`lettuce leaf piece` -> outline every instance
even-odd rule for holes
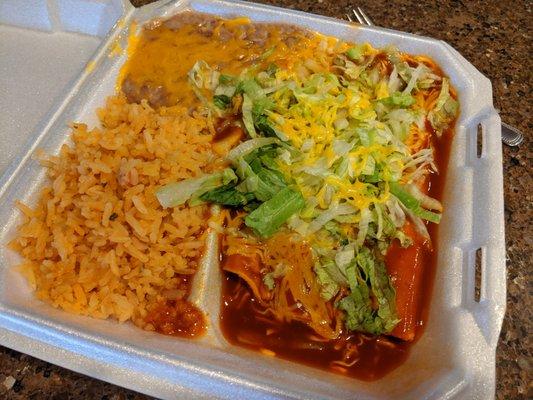
[[[411,94],[399,92],[394,92],[391,96],[378,100],[382,103],[388,106],[398,106],[404,108],[409,107],[415,103],[415,99]]]
[[[237,190],[235,184],[229,184],[211,190],[201,195],[200,199],[204,201],[233,207],[240,207],[246,205],[255,199],[255,195],[252,193],[243,193]]]
[[[252,111],[253,107],[253,103],[251,97],[244,93],[243,98],[242,107],[241,107],[243,123],[244,123],[246,130],[248,134],[251,138],[257,138],[257,133],[254,124]]]
[[[346,246],[338,250],[335,255],[335,264],[344,275],[347,268],[353,261],[355,255],[355,251],[354,246]]]
[[[323,229],[327,231],[330,235],[332,237],[335,239],[340,240],[343,235],[340,228],[339,224],[335,221],[333,220],[328,222],[323,225]],[[310,216],[305,216],[307,210],[308,212],[309,205],[307,205],[305,209],[300,213],[300,217],[305,218],[310,218]]]
[[[357,209],[351,205],[346,203],[341,204],[333,205],[316,216],[313,220],[309,225],[307,232],[309,234],[313,233],[317,231],[323,227],[326,223],[340,216],[345,215],[351,215],[356,213]]]
[[[229,84],[234,83],[235,79],[233,76],[225,74],[221,74],[219,77],[219,84],[223,85],[227,85]]]
[[[262,203],[256,200],[250,202],[243,207],[243,210],[249,213],[253,211],[259,207]]]
[[[402,93],[406,94],[410,94],[417,86],[417,84],[419,80],[422,75],[427,69],[427,67],[423,64],[419,64],[416,68],[412,69],[412,71],[410,79],[406,87],[403,91]]]
[[[250,79],[245,79],[240,81],[237,85],[236,89],[235,94],[246,94],[250,99],[254,100],[264,96],[264,92],[260,85],[256,81],[256,80],[252,78]]]
[[[346,56],[352,60],[357,61],[363,56],[364,52],[364,45],[362,44],[351,48],[345,52]]]
[[[274,63],[270,63],[266,69],[265,71],[268,75],[272,76],[276,75],[275,74],[279,69],[279,67]]]
[[[253,80],[248,80],[240,83],[236,92],[243,91],[242,116],[245,127],[249,135],[253,138],[257,137],[257,133],[255,128],[259,123],[258,129],[265,130],[269,133],[269,136],[274,136],[271,131],[270,126],[263,114],[274,107],[274,103],[263,93],[263,89]]]
[[[457,116],[459,109],[459,104],[451,95],[449,89],[449,83],[448,79],[444,78],[442,80],[442,86],[434,108],[428,113],[428,119],[434,129],[439,136],[444,132]]]
[[[191,88],[197,97],[205,107],[212,111],[215,115],[220,116],[221,112],[212,102],[208,100],[204,92],[206,89],[211,91],[215,89],[219,81],[220,72],[213,70],[204,60],[198,60],[189,71],[187,75]]]
[[[271,271],[263,276],[263,282],[266,287],[271,291],[275,288],[275,280]]]
[[[163,208],[174,207],[184,204],[186,202],[199,198],[202,194],[220,186],[226,185],[237,181],[237,177],[232,169],[226,167],[223,171],[201,177],[189,179],[174,183],[168,184],[160,188],[156,192],[156,197]]]
[[[286,274],[287,270],[287,268],[285,264],[280,263],[271,271],[267,273],[263,276],[263,283],[266,285],[269,290],[273,290],[275,286],[276,282],[275,279],[282,277]]]
[[[340,285],[346,286],[348,284],[346,276],[346,270],[341,270],[335,262],[331,261],[324,264],[324,266],[327,271],[329,275],[334,281]]]
[[[245,193],[249,192],[254,194],[255,198],[261,201],[266,201],[272,198],[278,192],[287,186],[285,179],[281,173],[274,169],[267,168],[259,156],[260,152],[256,150],[250,155],[255,157],[251,159],[250,163],[241,157],[238,161],[237,174],[241,180],[239,184],[236,188],[240,191]]]
[[[265,115],[259,115],[254,121],[256,128],[266,136],[269,137],[274,137],[278,136],[276,133],[276,131],[272,126],[269,121],[267,116]]]
[[[219,84],[216,88],[213,93],[214,96],[223,95],[227,96],[231,99],[234,95],[235,93],[236,87],[231,85],[225,85]]]
[[[226,109],[231,103],[231,99],[228,95],[220,94],[222,95],[217,95],[213,96],[213,101],[214,105],[221,109]]]
[[[276,153],[275,156],[269,153],[265,152],[264,154],[260,155],[259,159],[264,167],[276,172],[277,177],[282,180],[287,183],[285,176],[279,171],[279,164],[276,158],[278,154],[276,149]]]
[[[369,249],[365,248],[357,255],[357,264],[361,270],[365,272],[368,278],[372,292],[378,304],[377,316],[383,321],[383,327],[385,332],[390,332],[399,321],[396,315],[395,296],[395,292],[388,275],[384,263],[376,260]]]
[[[421,206],[421,202],[413,196],[404,188],[400,184],[396,182],[389,182],[390,192],[408,209],[416,215],[423,219],[437,224],[440,222],[441,216],[440,214],[430,211],[426,210]]]
[[[271,191],[276,192],[286,187],[287,183],[283,175],[278,171],[266,168],[262,168],[257,174],[257,175],[261,180],[263,182],[271,187]]]
[[[257,174],[252,174],[237,186],[237,190],[243,193],[253,193],[254,197],[258,200],[263,202],[269,200],[276,194],[276,190],[268,186],[268,184],[259,178]]]
[[[321,287],[320,296],[326,301],[328,301],[334,297],[338,293],[340,286],[330,275],[326,267],[319,265],[315,265],[314,270],[316,274]]]
[[[271,145],[276,142],[277,139],[271,138],[257,137],[259,138],[251,139],[241,143],[230,151],[227,156],[227,159],[234,162],[240,157],[244,157],[256,150],[264,146]]]
[[[278,192],[287,187],[288,184],[284,176],[277,168],[277,164],[274,157],[277,155],[277,150],[270,142],[264,146],[256,147],[250,147],[250,151],[242,156],[235,159],[234,163],[236,170],[236,178],[224,185],[220,185],[202,193],[199,197],[200,200],[207,201],[214,203],[236,207],[248,205],[255,201],[264,202],[271,199]],[[267,138],[256,138],[248,142],[259,141],[264,142]]]
[[[338,308],[345,312],[345,325],[348,330],[353,331],[378,331],[373,326],[371,304],[367,297],[360,293],[359,288],[354,289],[350,295],[343,298],[338,302]]]
[[[214,90],[219,81],[220,77],[220,73],[212,68],[209,64],[202,60],[198,60],[193,66],[188,73],[189,82],[197,88],[202,89],[207,89]]]
[[[275,104],[266,94],[265,91],[257,81],[253,78],[240,81],[236,87],[235,94],[243,94],[243,101],[241,111],[244,124],[248,133],[252,138],[257,136],[256,128],[267,136],[280,136],[272,126],[265,114],[274,108]]]
[[[245,224],[249,227],[253,229],[255,233],[262,237],[269,237],[274,233],[294,214],[301,210],[305,205],[305,201],[301,193],[290,188],[286,187],[277,193],[270,199],[262,204],[245,218]]]
[[[340,288],[349,286],[347,278],[348,272],[345,266],[341,267],[338,265],[336,261],[329,260],[329,258],[325,256],[323,264],[317,264],[314,269],[319,281],[321,285],[321,295],[327,302],[339,292]],[[349,265],[353,267],[353,262]]]
[[[273,109],[275,105],[273,101],[267,97],[266,96],[264,97],[258,98],[254,100],[252,110],[252,114],[255,122],[260,116],[262,116],[265,112],[265,111]]]
[[[278,150],[276,144],[279,143],[274,142],[272,143],[258,147],[247,153],[244,157],[246,161],[250,163],[254,160],[258,158],[265,161],[265,156],[271,159],[274,159],[278,157]],[[274,169],[278,169],[278,164],[275,165]],[[267,138],[262,138],[265,139]]]
[[[268,118],[264,113],[274,108],[275,104],[272,100],[265,96],[265,97],[258,98],[253,101],[252,111],[252,115],[253,121],[255,128],[262,132],[266,136],[272,137],[276,137],[276,132],[269,122]]]
[[[260,55],[259,60],[265,60],[269,57],[274,53],[276,47],[275,46],[268,49]]]

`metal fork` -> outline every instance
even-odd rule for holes
[[[501,123],[502,133],[502,139],[503,143],[509,146],[517,146],[522,143],[524,137],[522,132],[516,128],[504,122]],[[356,9],[352,9],[353,16],[357,19],[357,22],[363,25],[373,26],[374,24],[365,12],[359,7]],[[355,22],[350,14],[347,14],[347,19],[351,22]]]
[[[364,12],[360,7],[357,7],[357,9],[352,9],[352,11],[354,15],[358,22],[359,23],[364,25],[373,26],[374,24],[372,21]],[[354,22],[350,14],[347,14],[347,18],[350,22]]]

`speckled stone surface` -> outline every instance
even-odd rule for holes
[[[531,343],[533,306],[532,266],[533,217],[532,196],[532,128],[531,113],[533,76],[530,56],[533,51],[531,32],[533,27],[532,2],[527,0],[446,1],[386,0],[268,0],[263,2],[330,16],[343,18],[354,5],[362,7],[375,23],[382,26],[445,40],[459,51],[493,82],[495,107],[500,109],[503,120],[521,129],[526,137],[520,148],[504,148],[504,176],[508,282],[507,311],[497,352],[497,399],[520,399],[533,398],[532,369],[532,347]],[[149,397],[57,367],[40,360],[0,347],[0,399],[70,399],[89,400],[149,399]],[[133,0],[136,5],[149,2],[145,0]]]

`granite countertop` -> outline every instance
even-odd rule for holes
[[[531,2],[527,0],[506,1],[502,0],[447,0],[443,1],[395,0],[267,0],[262,2],[335,17],[343,18],[354,5],[361,6],[377,25],[445,40],[454,47],[493,82],[495,108],[499,108],[503,120],[521,129],[526,137],[520,148],[504,147],[504,176],[508,290],[507,310],[497,352],[497,399],[533,398],[533,386],[530,374],[532,349],[529,334],[532,330],[533,311],[531,276],[533,211],[532,206],[532,162],[531,113],[533,76],[529,59],[532,49],[530,29],[533,25]],[[0,346],[0,397],[7,399],[103,399],[149,399],[149,397],[61,368]],[[132,0],[135,5],[151,2],[144,0]]]

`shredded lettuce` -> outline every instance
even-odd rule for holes
[[[195,65],[189,74],[200,100],[211,99],[209,107],[219,113],[240,119],[250,138],[230,151],[227,157],[235,177],[226,182],[220,180],[209,183],[192,183],[181,197],[195,201],[204,201],[243,209],[249,212],[244,223],[262,238],[268,237],[281,229],[291,229],[309,241],[316,257],[314,271],[321,288],[321,297],[327,301],[334,299],[337,307],[344,311],[346,328],[378,334],[391,332],[398,320],[395,304],[395,294],[383,263],[384,255],[393,240],[398,239],[403,247],[410,246],[413,240],[402,231],[406,220],[410,220],[421,234],[428,237],[425,221],[439,223],[443,206],[436,200],[416,189],[416,184],[423,175],[435,169],[432,148],[416,149],[408,139],[423,131],[428,121],[439,136],[450,125],[458,114],[458,102],[452,97],[448,80],[435,73],[423,62],[413,66],[393,47],[385,49],[386,61],[368,44],[359,44],[345,50],[332,50],[330,68],[323,68],[328,58],[299,60],[291,70],[264,61],[273,53],[269,48],[260,58],[260,62],[236,76],[222,75],[201,61]],[[426,109],[428,102],[422,90],[441,90],[431,110]],[[278,272],[272,271],[262,276],[266,287],[271,290],[275,287]],[[383,68],[383,62],[387,62],[391,68]]]
[[[347,269],[347,276],[351,293],[339,301],[339,306],[346,314],[346,327],[353,331],[363,331],[378,335],[391,332],[399,321],[396,315],[395,294],[383,262],[377,261],[370,251],[366,248],[362,248],[351,265]]]

